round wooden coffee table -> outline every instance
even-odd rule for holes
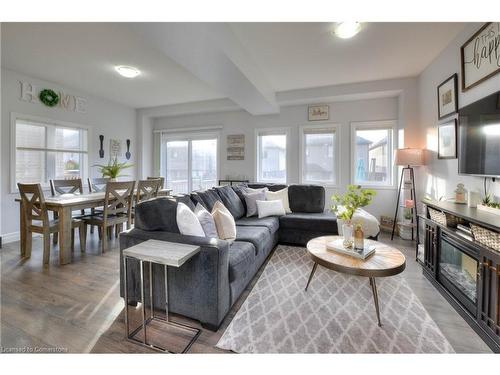
[[[305,290],[307,290],[316,270],[318,265],[339,272],[352,275],[368,277],[372,291],[379,326],[382,326],[380,318],[379,306],[377,290],[375,278],[391,276],[401,273],[405,269],[406,263],[405,256],[398,250],[392,247],[373,240],[364,240],[376,247],[375,253],[364,260],[341,254],[327,249],[326,244],[341,237],[337,236],[325,236],[312,239],[307,244],[307,249],[314,263],[313,268],[309,277]]]

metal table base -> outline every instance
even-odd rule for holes
[[[179,353],[186,353],[197,339],[201,333],[200,329],[176,322],[170,321],[169,317],[168,300],[168,266],[164,264],[165,288],[165,308],[166,318],[155,316],[154,312],[153,295],[153,281],[152,262],[145,262],[149,264],[149,284],[150,316],[146,318],[145,288],[144,279],[144,261],[124,255],[123,259],[125,286],[124,296],[125,304],[125,316],[126,336],[127,340],[132,342],[160,352],[176,354]],[[181,352],[177,352],[171,351],[166,348],[161,347],[148,342],[147,337],[147,325],[153,321],[158,321],[165,325],[183,329],[195,334]],[[139,261],[140,269],[140,282],[142,313],[142,324],[130,333],[128,310],[128,288],[127,263],[128,257]],[[143,333],[143,339],[141,340],[134,337],[142,331]]]

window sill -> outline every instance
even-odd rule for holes
[[[365,185],[354,183],[354,185],[360,185],[363,189],[382,190],[397,190],[397,187],[395,186],[373,185]]]
[[[326,189],[338,189],[339,187],[339,185],[335,184],[324,183],[316,181],[301,181],[300,184],[311,185],[316,185],[324,187]]]

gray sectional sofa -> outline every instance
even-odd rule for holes
[[[337,234],[336,218],[332,213],[324,212],[325,202],[325,192],[323,187],[312,185],[289,185],[289,202],[292,213],[285,216],[260,218],[254,217],[245,217],[246,209],[242,193],[242,186],[225,186],[174,198],[160,197],[140,203],[135,208],[135,227],[120,234],[120,251],[147,240],[153,239],[197,245],[201,247],[201,251],[179,269],[174,268],[168,273],[169,299],[169,308],[171,312],[183,315],[200,321],[205,328],[217,330],[223,319],[275,247],[279,243],[303,246],[311,239],[318,236]],[[178,202],[182,202],[194,209],[196,203],[200,203],[209,210],[218,199],[229,209],[235,219],[237,227],[236,241],[232,242],[211,238],[180,235],[176,221],[176,208]],[[162,267],[153,267],[154,285],[154,306],[160,310],[165,307],[165,296]],[[140,301],[139,278],[139,265],[130,261],[128,271],[129,299],[131,303]],[[251,188],[267,187],[272,191],[280,190],[287,185],[269,184],[248,184]],[[120,255],[120,292],[123,297],[123,261]],[[145,277],[149,277],[147,266]]]

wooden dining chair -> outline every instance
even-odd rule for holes
[[[32,248],[32,233],[38,233],[43,235],[43,265],[49,264],[50,254],[50,234],[58,233],[59,227],[59,223],[57,219],[53,220],[49,220],[48,210],[47,209],[43,192],[40,184],[24,184],[18,183],[18,187],[21,197],[21,202],[23,209],[23,217],[21,230],[27,232],[26,241],[26,254],[30,256]],[[79,228],[80,244],[80,250],[85,253],[86,243],[86,234],[83,221],[79,219],[72,219],[72,247],[74,247],[74,241],[75,229]]]
[[[161,176],[156,176],[158,177],[147,177],[148,180],[157,179],[159,179],[161,182],[159,188],[159,190],[163,189],[164,187],[165,178]]]
[[[50,188],[52,197],[57,196],[64,194],[74,194],[76,193],[83,194],[83,187],[81,178],[77,178],[73,179],[68,179],[50,180]],[[58,233],[53,233],[53,245],[57,244],[58,240]],[[73,216],[75,219],[85,215],[86,213],[84,209],[80,210],[80,215]],[[55,220],[58,219],[57,212],[53,212],[53,216]]]
[[[106,185],[110,180],[110,178],[87,178],[89,193],[98,192],[104,192],[106,189]]]
[[[88,185],[89,193],[101,192],[105,192],[106,188],[106,184],[110,181],[110,178],[88,178],[87,181]],[[97,208],[92,208],[91,210],[91,214],[93,215],[97,212],[102,212],[104,208],[101,207]],[[94,227],[92,224],[90,227],[90,234],[94,233]],[[101,240],[101,234],[99,231],[99,236]]]
[[[106,185],[104,206],[102,212],[97,212],[93,215],[87,216],[83,218],[85,225],[94,225],[98,227],[101,234],[101,253],[105,252],[107,248],[107,243],[108,237],[106,233],[115,226],[119,226],[120,230],[123,228],[123,224],[127,223],[127,229],[129,229],[131,224],[132,202],[134,193],[135,181],[129,181],[127,182],[108,182]]]
[[[138,203],[142,201],[157,197],[162,181],[158,178],[159,179],[153,179],[149,178],[146,180],[139,180],[137,185],[135,202]]]

